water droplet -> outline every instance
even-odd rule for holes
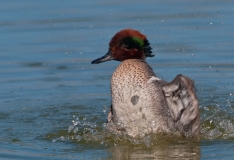
[[[74,127],[74,125],[70,125],[68,129],[68,132],[69,134]]]
[[[79,122],[80,121],[75,121],[73,120],[72,122],[75,127]]]
[[[78,127],[76,127],[73,129],[73,133],[77,133],[78,131]]]
[[[65,137],[63,136],[60,137],[61,140],[65,140]]]
[[[74,138],[78,140],[76,141],[80,141],[82,139],[81,136],[78,135]]]
[[[155,121],[152,121],[151,126],[151,127],[155,127]]]
[[[104,104],[103,111],[105,114],[107,109],[107,108]]]

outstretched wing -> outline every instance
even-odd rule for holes
[[[200,119],[198,101],[196,96],[195,89],[193,81],[189,78],[180,74],[181,75],[177,75],[175,79],[171,82],[162,84],[164,93],[168,107],[169,107],[172,118],[176,125],[176,129],[178,130],[178,129],[186,135],[189,136],[198,136],[200,132]]]

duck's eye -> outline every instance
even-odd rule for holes
[[[121,48],[127,49],[131,49],[129,46],[123,43],[123,44],[120,45]]]
[[[144,42],[139,38],[137,37],[131,37],[127,36],[129,37],[125,37],[121,40],[120,44],[121,48],[124,48],[129,50],[132,49],[142,49],[143,47]]]

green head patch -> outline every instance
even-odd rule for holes
[[[135,48],[141,50],[144,48],[144,40],[141,39],[141,38],[134,36],[130,36],[128,37],[124,37],[121,42],[120,45],[121,46],[123,46],[127,49],[131,49]]]

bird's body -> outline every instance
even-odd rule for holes
[[[119,32],[113,37],[110,43],[110,48],[108,54],[92,62],[93,63],[98,63],[109,60],[118,60],[122,62],[113,73],[111,81],[111,89],[112,103],[110,111],[108,115],[108,124],[113,131],[133,137],[142,137],[150,133],[175,133],[187,136],[188,137],[199,137],[200,118],[199,116],[198,103],[195,92],[195,88],[192,80],[187,77],[180,75],[177,76],[172,82],[168,83],[156,77],[156,76],[152,68],[145,62],[145,57],[153,57],[148,41],[144,35],[137,31],[131,29],[127,29]]]
[[[122,62],[115,71],[112,76],[111,84],[112,102],[112,120],[108,121],[119,125],[119,129],[134,137],[136,136],[136,133],[140,133],[141,136],[153,132],[162,132],[167,130],[168,123],[171,123],[169,118],[169,114],[161,86],[159,80],[152,81],[152,77],[156,77],[154,73],[150,66],[145,62],[141,60],[135,59],[130,59]]]

